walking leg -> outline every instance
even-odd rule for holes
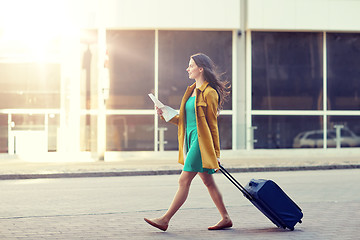
[[[208,190],[211,197],[218,210],[219,211],[222,218],[217,224],[211,227],[209,227],[209,230],[218,230],[226,228],[232,227],[232,222],[226,208],[221,194],[214,180],[213,175],[206,173],[199,173],[200,176]]]
[[[148,223],[164,231],[167,229],[168,225],[169,222],[174,215],[184,203],[186,201],[189,191],[191,183],[194,177],[196,176],[197,172],[189,172],[183,171],[180,176],[179,179],[179,187],[169,208],[165,214],[162,217],[154,219],[145,219]]]

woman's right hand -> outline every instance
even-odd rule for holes
[[[163,112],[160,108],[156,107],[157,114],[161,117],[162,117]]]

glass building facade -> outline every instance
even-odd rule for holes
[[[179,109],[180,103],[187,86],[192,84],[193,80],[188,79],[186,69],[191,55],[200,52],[205,52],[219,65],[220,71],[225,73],[224,77],[231,83],[232,71],[232,31],[161,31],[108,30],[106,34],[109,57],[110,90],[106,108],[112,110],[112,114],[107,115],[107,151],[154,151],[155,133],[160,129],[166,129],[164,136],[167,143],[163,146],[165,150],[177,150],[177,127],[163,122],[155,122],[153,112],[153,104],[147,93],[156,94],[160,100],[175,109]],[[222,147],[226,149],[231,149],[231,135],[227,133],[231,126],[231,114],[219,116],[219,124]],[[230,101],[225,104],[224,110],[231,110],[232,102],[230,97]],[[133,114],[124,114],[127,110],[132,110]],[[155,59],[155,47],[158,53]],[[146,110],[151,110],[151,115]],[[155,74],[155,65],[157,70]]]
[[[159,119],[148,94],[153,93],[159,100],[177,110],[186,88],[194,82],[188,78],[186,70],[191,55],[200,52],[207,54],[217,65],[224,78],[232,87],[232,92],[218,118],[221,150],[225,150],[325,148],[360,148],[360,69],[360,31],[346,30],[339,31],[329,30],[323,31],[321,27],[308,30],[283,28],[284,23],[279,21],[279,27],[266,26],[256,20],[252,6],[258,7],[255,2],[226,0],[237,7],[248,3],[250,9],[231,12],[220,12],[219,17],[216,21],[202,25],[200,20],[182,17],[183,25],[174,20],[168,26],[161,19],[144,27],[138,26],[128,19],[124,20],[116,11],[116,7],[129,8],[130,2],[113,1],[114,11],[108,11],[113,18],[88,6],[84,11],[95,12],[96,17],[105,19],[101,27],[85,27],[69,37],[54,35],[47,39],[45,44],[35,44],[30,38],[17,41],[8,37],[6,31],[0,30],[0,153],[11,154],[25,153],[34,149],[39,152],[61,152],[74,151],[90,153],[109,152],[138,152],[177,151],[177,127]],[[229,23],[225,28],[213,24],[236,16],[242,25]],[[218,1],[210,0],[209,11],[219,11]],[[148,11],[149,17],[142,22],[150,21],[152,12]],[[29,142],[36,143],[33,147]],[[90,15],[85,19],[92,19]]]
[[[354,64],[359,61],[360,53],[360,34],[349,33],[283,32],[252,32],[252,125],[257,127],[254,134],[257,141],[254,145],[255,148],[275,149],[280,148],[312,148],[335,147],[338,138],[342,147],[359,147],[360,141],[359,123],[355,121],[359,116],[360,106],[359,102],[360,80],[360,73]],[[339,129],[337,134],[335,129]]]

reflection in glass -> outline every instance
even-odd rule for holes
[[[322,85],[323,79],[322,70],[322,37],[321,33],[303,33],[271,32],[252,32],[252,109],[257,110],[323,110],[322,97]]]
[[[60,108],[60,64],[52,63],[0,63],[0,109],[9,109],[14,108],[18,109],[31,108]]]
[[[8,115],[6,114],[0,114],[0,153],[7,153],[8,151]]]
[[[359,69],[360,61],[360,33],[327,33],[327,44],[328,92],[328,97],[331,101],[328,105],[328,110],[360,110],[360,67]]]
[[[107,43],[109,59],[110,95],[107,104],[107,109],[153,109],[153,104],[149,99],[147,94],[154,91],[154,85],[155,35],[155,31],[141,31],[119,30],[109,30],[107,33]]]
[[[189,79],[186,70],[188,66],[190,56],[196,53],[202,52],[209,56],[219,68],[220,73],[226,72],[223,77],[231,84],[232,70],[232,31],[159,31],[159,99],[173,108],[178,109],[183,95],[187,87],[192,84],[194,80]],[[223,105],[225,110],[231,109],[232,105],[232,100],[230,95],[229,101]]]
[[[82,115],[80,118],[80,147],[81,151],[92,151],[90,152],[97,151],[97,120],[98,116],[94,115],[86,114],[87,115]]]
[[[80,81],[81,101],[81,109],[96,109],[98,103],[97,99],[98,89],[98,47],[97,30],[82,30],[81,35],[81,43],[80,47],[81,59],[81,77]]]
[[[316,116],[253,116],[252,120],[253,124],[257,128],[254,132],[254,138],[258,142],[254,143],[254,148],[272,149],[283,148],[315,148],[322,147],[323,138],[322,129],[322,117]]]
[[[164,138],[166,142],[165,146],[164,144],[164,149],[167,150],[178,150],[178,129],[176,125],[169,123],[166,122],[160,119],[159,120],[159,125],[158,123],[159,128],[165,128],[166,130],[164,133]]]
[[[232,116],[226,115],[220,115],[218,118],[219,137],[220,139],[220,149],[232,149]]]
[[[11,114],[11,131],[9,135],[9,153],[14,153],[22,155],[29,155],[39,153],[43,153],[48,152],[48,132],[46,131],[45,120],[45,114]]]
[[[44,114],[13,114],[12,117],[12,130],[17,130],[28,131],[45,130],[45,118]]]
[[[107,117],[107,151],[154,151],[154,116],[140,116],[118,115],[111,115]]]
[[[328,131],[332,136],[331,142],[328,139],[328,147],[336,147],[336,139],[339,138],[341,147],[360,147],[360,116],[328,116],[328,120],[329,124],[328,127]],[[336,131],[337,127],[339,130],[337,135]]]

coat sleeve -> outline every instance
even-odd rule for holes
[[[206,116],[209,127],[211,133],[214,146],[217,159],[218,158],[220,158],[220,144],[219,139],[218,124],[217,120],[218,112],[218,96],[217,92],[213,89],[209,91],[207,95],[205,96],[207,104]]]
[[[179,115],[174,116],[171,120],[170,118],[169,122],[175,125],[178,125],[179,121]],[[162,119],[164,120],[163,116]]]

